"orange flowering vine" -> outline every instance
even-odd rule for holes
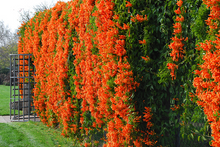
[[[69,136],[74,133],[82,141],[78,134],[84,137],[90,135],[93,130],[105,130],[107,134],[107,138],[103,137],[106,142],[105,146],[113,147],[116,146],[127,146],[131,144],[146,144],[150,145],[155,142],[150,140],[150,136],[154,134],[150,129],[152,125],[151,120],[150,108],[146,108],[144,120],[147,124],[148,131],[137,137],[131,135],[136,131],[134,124],[139,117],[135,110],[131,109],[131,105],[135,105],[129,100],[133,93],[139,85],[134,79],[132,70],[127,58],[125,46],[126,36],[119,33],[119,29],[126,31],[130,31],[130,25],[123,23],[122,27],[119,23],[119,16],[114,14],[114,7],[115,3],[111,0],[102,0],[98,1],[92,0],[85,0],[81,1],[75,0],[67,3],[59,2],[51,9],[40,12],[29,21],[21,27],[21,36],[19,42],[18,49],[19,53],[29,53],[33,54],[36,71],[35,79],[36,83],[34,90],[34,103],[36,111],[42,122],[49,126],[59,126],[62,130],[61,136]],[[138,14],[135,19],[141,23],[148,18]],[[126,7],[130,8],[133,5],[127,1]],[[140,40],[140,44],[146,44],[146,40]],[[85,142],[84,145],[88,147],[92,143]],[[149,57],[142,57],[145,61],[149,60]],[[95,145],[99,142],[94,141]],[[90,123],[87,122],[89,118]]]
[[[151,59],[147,56],[148,57],[143,57],[142,55],[142,59],[146,60],[144,61],[149,61]]]
[[[145,44],[146,46],[146,40],[141,41],[143,40],[139,40],[140,45],[141,44]]]
[[[132,4],[128,1],[126,1],[126,7],[128,7],[128,13],[130,13],[130,7],[132,7]]]
[[[168,63],[167,65],[168,69],[172,70],[171,71],[170,76],[171,74],[172,80],[176,79],[175,70],[176,69],[178,69],[178,65],[177,65],[173,63]]]
[[[174,104],[174,107],[171,108],[171,110],[175,111],[179,109],[181,107],[178,105]],[[179,101],[179,98],[173,98],[174,101]],[[183,105],[183,104],[182,103],[182,105]]]
[[[146,14],[143,18],[143,15],[141,15],[137,14],[135,17],[131,16],[131,21],[134,22],[138,21],[139,22],[147,21],[147,17]]]
[[[187,38],[182,37],[182,24],[184,20],[184,18],[182,14],[184,13],[184,7],[182,6],[183,2],[182,0],[178,0],[177,2],[178,8],[179,9],[175,10],[175,13],[179,15],[178,17],[177,15],[175,21],[177,22],[173,25],[174,31],[173,35],[174,34],[175,36],[171,38],[172,40],[172,41],[169,46],[169,47],[171,50],[170,56],[171,56],[173,61],[176,62],[180,61],[179,60],[179,58],[183,59],[184,55],[185,52],[183,47],[184,47],[183,41],[187,41],[189,39]],[[178,65],[175,64],[177,63],[168,63],[167,65],[168,69],[172,70],[171,71],[171,74],[172,80],[176,79],[175,69],[178,69]]]
[[[220,101],[219,96],[220,95],[218,86],[220,81],[219,82],[220,79],[219,74],[220,76],[219,65],[220,53],[219,49],[220,41],[220,34],[219,27],[218,23],[220,18],[220,11],[219,1],[217,0],[203,0],[203,3],[207,5],[210,9],[210,14],[207,20],[206,21],[207,25],[209,25],[209,31],[210,33],[215,30],[219,32],[215,35],[215,39],[213,40],[206,40],[205,43],[200,43],[197,47],[196,49],[201,50],[201,49],[205,51],[205,53],[203,56],[204,63],[200,65],[200,70],[195,70],[195,74],[198,76],[194,78],[193,84],[196,89],[196,94],[194,95],[198,97],[198,99],[197,104],[201,106],[203,108],[208,120],[212,130],[210,135],[214,138],[212,141],[212,146],[220,146],[220,122],[219,118],[220,116],[219,112],[220,108],[219,101]]]

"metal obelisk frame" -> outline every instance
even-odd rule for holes
[[[11,54],[10,57],[10,117],[11,121],[28,121],[30,120],[35,121],[39,121],[38,117],[37,116],[34,112],[35,109],[33,103],[33,90],[35,82],[34,81],[35,68],[34,67],[31,54]]]

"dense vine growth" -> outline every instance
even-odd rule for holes
[[[220,8],[217,0],[173,0],[157,1],[135,0],[73,0],[68,2],[58,2],[53,8],[36,13],[34,17],[21,25],[19,32],[20,38],[18,46],[18,54],[33,54],[34,65],[36,69],[34,95],[36,112],[47,126],[61,128],[63,136],[75,137],[83,146],[94,146],[99,145],[112,147],[123,146],[177,146],[180,141],[179,136],[200,140],[208,140],[214,146],[220,146],[219,121],[219,90],[218,86],[219,78],[219,20]],[[192,125],[202,120],[203,128],[199,129]],[[211,133],[208,129],[211,125]]]
[[[144,113],[143,119],[147,124],[147,131],[138,135],[131,135],[135,132],[140,132],[136,126],[137,122],[141,120],[134,107],[131,97],[136,88],[139,84],[134,79],[133,73],[128,62],[125,47],[124,49],[126,36],[119,34],[119,30],[130,30],[129,24],[121,23],[118,22],[119,16],[113,13],[114,4],[111,0],[107,1],[94,1],[86,0],[81,2],[76,0],[67,3],[61,2],[57,3],[52,9],[40,12],[28,22],[21,27],[20,33],[22,36],[19,43],[19,53],[31,53],[34,57],[34,63],[36,70],[35,80],[37,83],[34,90],[34,95],[36,112],[40,117],[42,122],[50,126],[55,126],[59,124],[63,131],[61,135],[68,136],[74,133],[77,137],[91,135],[93,131],[103,130],[107,133],[105,140],[107,146],[121,146],[133,144],[140,147],[144,144],[153,145],[154,143],[149,136],[154,134],[150,129],[152,125],[150,121],[151,117],[150,110],[147,106]],[[133,21],[146,21],[147,16],[137,15]],[[126,4],[126,7],[132,7],[132,5]],[[89,146],[89,143],[84,144]]]
[[[219,67],[219,42],[219,36],[220,38],[219,31],[219,25],[218,25],[220,18],[220,7],[218,1],[213,0],[211,1],[204,1],[204,5],[205,3],[210,9],[210,14],[206,22],[209,27],[209,34],[214,37],[210,40],[206,40],[204,43],[200,43],[197,48],[199,50],[203,50],[205,51],[205,55],[203,57],[204,63],[200,65],[200,70],[195,70],[195,74],[199,76],[195,78],[193,83],[196,88],[196,96],[200,99],[197,101],[198,105],[201,105],[204,110],[204,112],[207,116],[207,118],[211,125],[212,133],[214,140],[212,140],[212,145],[215,146],[220,146],[220,130],[219,125],[220,127],[219,112],[220,108],[219,103],[219,78],[220,74]]]

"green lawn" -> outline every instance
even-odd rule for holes
[[[75,144],[71,138],[66,138],[60,135],[61,131],[57,129],[53,129],[46,126],[40,122],[34,122],[30,121],[28,122],[15,122],[6,124],[2,123],[0,123],[0,128],[4,128],[5,129],[0,129],[0,146],[3,147],[54,147],[79,147],[79,145],[75,145]]]
[[[50,128],[46,126],[41,122],[36,122],[30,121],[28,122],[15,122],[4,124],[6,123],[0,123],[0,147],[76,147],[80,146],[73,142],[74,139],[68,138],[61,136],[61,130],[57,129]],[[10,113],[9,103],[10,101],[10,86],[8,86],[0,85],[0,116],[3,115],[9,115]]]
[[[9,103],[10,101],[10,86],[8,86],[0,85],[0,116],[3,115],[9,115],[10,113]]]

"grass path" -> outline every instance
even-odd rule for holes
[[[6,124],[4,123],[0,123],[0,146],[5,147],[79,147],[79,145],[75,145],[75,144],[71,138],[66,138],[60,135],[62,133],[58,130],[52,129],[44,125],[40,122],[34,122],[31,121],[27,122],[15,122]]]

